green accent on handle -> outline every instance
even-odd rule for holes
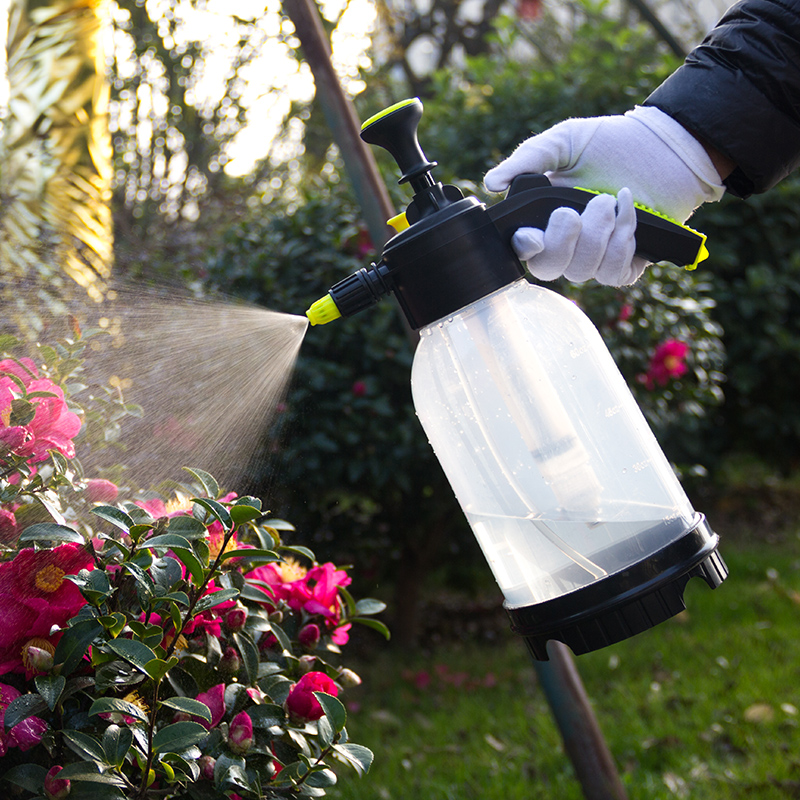
[[[696,269],[699,263],[707,259],[710,255],[706,245],[707,240],[707,236],[701,232],[694,229],[657,210],[640,203],[634,202],[635,208],[665,220],[670,223],[682,228],[691,233],[700,237],[702,241],[699,248],[697,257],[693,263],[684,266],[684,270],[691,271]],[[600,191],[576,186],[575,188],[585,192],[598,195],[605,193]]]
[[[417,98],[410,98],[396,103],[372,116],[363,123],[361,127],[362,131],[379,120],[400,109],[409,105],[419,102]]]

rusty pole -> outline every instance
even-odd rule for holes
[[[379,253],[392,232],[385,222],[396,214],[372,153],[360,138],[360,123],[351,100],[344,91],[332,64],[330,43],[323,28],[317,7],[312,0],[283,0],[283,9],[294,25],[305,59],[312,71],[316,90],[315,98],[321,107],[343,159],[372,241]]]
[[[315,0],[283,0],[283,9],[294,25],[305,58],[313,73],[316,89],[316,97],[322,108],[336,143],[339,148],[375,247],[380,250],[391,232],[384,221],[395,215],[394,210],[372,154],[360,138],[360,124],[351,100],[342,88],[332,64],[330,44],[322,26]],[[552,642],[549,662],[535,662],[537,674],[563,739],[565,747],[587,800],[627,800],[611,754],[605,742],[569,650],[558,642]]]

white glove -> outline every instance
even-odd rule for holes
[[[510,157],[487,173],[483,182],[490,191],[504,191],[519,173],[544,173],[554,186],[575,186],[619,195],[599,195],[588,203],[582,214],[563,207],[553,213],[544,232],[534,228],[521,228],[514,234],[512,245],[535,277],[550,281],[562,275],[573,281],[584,281],[592,277],[604,284],[620,286],[636,281],[648,262],[634,256],[635,201],[683,223],[701,203],[720,200],[725,188],[705,148],[681,125],[656,107],[637,107],[623,115],[567,120],[523,142]]]

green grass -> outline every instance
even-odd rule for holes
[[[789,535],[777,544],[723,544],[722,551],[732,575],[713,593],[698,579],[687,586],[688,612],[626,642],[577,658],[577,665],[631,800],[664,798],[765,800],[800,796],[800,539]],[[544,797],[565,800],[583,797],[523,645],[501,627],[495,645],[459,643],[440,647],[426,656],[389,649],[359,666],[365,684],[345,699],[352,705],[347,727],[352,739],[373,749],[376,763],[362,780],[341,769],[341,783],[329,796],[342,800],[518,800]]]

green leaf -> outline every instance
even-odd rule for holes
[[[198,614],[229,600],[239,597],[239,589],[224,589],[202,597],[195,607],[194,613]]]
[[[83,536],[77,531],[69,527],[54,523],[36,523],[26,528],[19,538],[20,542],[40,541],[45,542],[73,542],[83,544],[84,540]]]
[[[54,710],[66,685],[66,678],[61,675],[42,675],[35,677],[34,681],[38,692],[45,701],[51,711]]]
[[[355,614],[361,616],[371,615],[380,613],[386,609],[386,605],[384,602],[371,598],[365,598],[360,600],[356,603]]]
[[[304,783],[307,786],[319,789],[327,789],[337,784],[337,778],[334,772],[328,768],[324,767],[319,767],[312,770],[311,774],[307,777]]]
[[[184,548],[178,547],[173,549],[174,554],[177,556],[189,572],[193,582],[196,586],[200,586],[204,582],[206,574],[203,564],[191,548]]]
[[[107,762],[119,768],[121,767],[132,744],[133,740],[133,733],[129,728],[120,726],[115,724],[110,724],[104,732],[102,743]]]
[[[369,618],[357,617],[349,620],[349,622],[359,623],[360,624],[375,630],[385,637],[387,641],[392,637],[390,631],[386,625],[378,620]]]
[[[337,698],[327,693],[314,691],[313,693],[321,705],[325,715],[336,732],[340,732],[345,728],[347,714],[345,707]]]
[[[54,658],[55,665],[61,665],[60,674],[66,676],[70,674],[77,668],[93,641],[103,633],[104,628],[98,620],[88,618],[72,626],[63,634],[56,647]]]
[[[167,661],[157,658],[150,661],[145,664],[145,671],[151,679],[157,682],[163,679],[167,672],[178,663],[178,658],[173,656]]]
[[[355,767],[360,776],[368,772],[373,762],[374,756],[371,750],[361,745],[350,743],[334,745],[334,750],[345,758],[351,765]]]
[[[36,413],[36,405],[24,399],[12,399],[10,410],[9,426],[12,427],[28,425],[34,418]],[[13,380],[15,376],[8,376]]]
[[[291,653],[292,651],[292,646],[291,641],[283,629],[277,623],[269,622],[268,620],[268,628],[276,638],[282,650]]]
[[[234,525],[237,526],[243,523],[255,520],[263,515],[261,509],[246,505],[240,505],[238,504],[231,507],[229,510]]]
[[[5,730],[8,730],[20,722],[30,717],[47,710],[47,704],[43,698],[38,694],[23,694],[12,701],[5,710],[4,721]]]
[[[11,334],[0,334],[0,351],[7,354],[11,350],[18,346],[20,344],[20,340]],[[46,348],[42,347],[39,351],[43,352]]]
[[[266,519],[263,524],[269,527],[271,527],[277,530],[283,530],[294,531],[296,530],[295,526],[291,523],[285,520],[279,519]]]
[[[180,712],[199,717],[211,723],[212,719],[212,715],[208,706],[203,702],[187,697],[174,697],[161,701],[161,706],[174,709]]]
[[[145,674],[149,674],[147,668],[148,663],[157,658],[156,654],[151,648],[139,641],[126,639],[116,639],[106,644],[106,647]]]
[[[255,548],[243,548],[227,551],[221,555],[221,559],[223,562],[233,558],[238,558],[249,561],[254,560],[258,560],[264,562],[278,562],[282,560],[280,556],[272,550],[268,550]]]
[[[265,703],[266,704],[255,705],[248,709],[248,714],[250,717],[254,728],[266,729],[278,725],[282,725],[286,720],[286,713],[282,706]]]
[[[134,541],[138,542],[148,531],[153,529],[155,525],[148,523],[137,523],[132,525],[129,531],[129,534]]]
[[[247,684],[253,684],[257,680],[259,667],[259,650],[250,636],[242,632],[233,633],[233,638],[242,657],[242,663],[245,670]]]
[[[115,612],[112,614],[103,616],[98,618],[98,620],[103,627],[108,631],[112,638],[116,638],[123,630],[127,622],[126,616],[120,612]]]
[[[233,523],[229,513],[226,508],[214,500],[203,498],[192,498],[192,502],[200,506],[213,516],[216,520],[220,522],[224,529],[228,531],[232,528]]]
[[[208,473],[200,469],[184,467],[183,469],[195,477],[200,483],[204,491],[208,497],[214,499],[218,498],[220,491],[219,485],[215,478]]]
[[[182,548],[191,548],[191,543],[184,537],[171,532],[169,533],[157,535],[141,543],[139,547],[146,548],[159,548],[170,549],[175,547]]]
[[[125,787],[126,783],[122,778],[114,774],[110,771],[106,772],[100,772],[97,764],[93,762],[81,763],[67,764],[59,774],[59,778],[64,778],[79,782],[86,782],[107,784],[119,787]]]
[[[4,773],[2,777],[3,780],[34,794],[41,792],[47,772],[47,768],[37,764],[27,763],[13,767]]]
[[[66,740],[69,747],[79,756],[86,761],[93,761],[105,762],[105,752],[102,746],[94,737],[79,731],[73,730],[64,730],[63,735]]]
[[[95,700],[90,707],[88,714],[90,717],[95,715],[113,713],[121,714],[132,717],[147,722],[147,715],[137,706],[127,701],[121,699],[106,697],[102,697]]]
[[[262,507],[262,502],[259,498],[252,496],[243,496],[236,499],[234,507],[239,505],[251,507],[255,508],[261,511]]]
[[[155,583],[149,574],[136,563],[129,561],[121,563],[122,568],[129,572],[136,582],[137,590],[142,598],[147,602],[153,596],[155,589]]]
[[[208,731],[200,723],[189,721],[183,721],[166,726],[158,731],[153,739],[153,746],[154,752],[180,752],[200,742],[208,735]]]
[[[306,557],[313,562],[315,558],[314,552],[305,547],[297,545],[292,546],[286,545],[281,545],[278,550],[292,553]]]
[[[92,509],[93,513],[115,526],[124,532],[129,533],[131,528],[135,524],[133,519],[123,511],[113,506],[98,506]]]
[[[170,518],[168,526],[169,533],[177,534],[189,540],[205,537],[208,531],[201,521],[189,515],[180,515],[175,517]]]

